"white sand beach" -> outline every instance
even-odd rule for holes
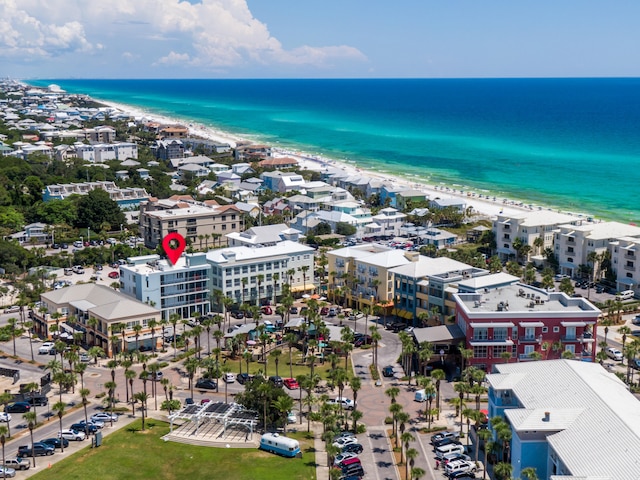
[[[393,175],[377,173],[359,168],[356,163],[343,161],[311,155],[304,152],[293,152],[281,149],[273,148],[274,156],[295,158],[303,169],[319,171],[328,168],[341,169],[351,175],[359,175],[374,178],[400,186],[423,191],[432,199],[438,198],[445,199],[463,199],[467,207],[471,207],[477,216],[491,218],[501,214],[509,215],[541,210],[553,210],[548,207],[533,205],[528,205],[516,200],[496,197],[491,195],[444,185],[432,185]],[[246,142],[250,140],[221,131],[205,125],[151,113],[138,108],[109,101],[97,100],[101,103],[118,111],[132,116],[138,121],[146,121],[166,124],[187,126],[191,135],[216,142],[230,144],[233,148],[240,142]]]

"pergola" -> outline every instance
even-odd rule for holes
[[[227,427],[233,425],[246,427],[251,436],[258,422],[258,413],[245,409],[242,405],[234,403],[230,404],[222,402],[215,402],[202,405],[188,405],[181,410],[169,416],[170,422],[170,432],[173,432],[174,420],[179,419],[187,420],[196,424],[194,434],[197,434],[201,424],[213,421],[223,424],[223,434],[226,433]]]

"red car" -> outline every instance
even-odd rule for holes
[[[119,273],[115,271],[108,273],[108,277],[114,279],[118,279],[119,277]]]
[[[329,311],[329,308],[325,306],[326,307],[322,307],[320,311],[320,314],[324,316],[328,315]]]
[[[263,306],[262,309],[262,313],[265,315],[272,315],[273,313],[273,311],[271,307],[269,306]]]
[[[282,380],[284,385],[285,386],[290,390],[299,389],[299,385],[297,381],[293,378],[286,378]]]

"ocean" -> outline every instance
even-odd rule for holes
[[[626,222],[640,222],[640,207],[633,202],[640,180],[640,78],[582,79],[466,79],[170,80],[80,80],[50,79],[28,82],[40,87],[56,83],[68,92],[89,94],[96,99],[131,105],[147,111],[204,125],[261,143],[358,164],[361,168],[402,176],[433,185],[441,184],[577,213]]]

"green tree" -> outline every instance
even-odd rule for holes
[[[133,395],[133,396],[136,401],[140,402],[140,406],[139,408],[141,412],[142,422],[142,429],[144,432],[145,428],[145,417],[147,409],[147,406],[146,408],[148,397],[149,397],[147,393],[143,392],[138,392]]]
[[[33,461],[33,466],[36,467],[35,458],[34,439],[33,435],[33,431],[37,423],[37,415],[33,410],[22,415],[24,419],[27,423],[27,425],[30,432],[31,442]]]
[[[293,398],[288,395],[279,396],[279,397],[272,401],[272,406],[278,411],[280,415],[280,419],[283,420],[283,433],[286,435],[287,418],[288,414],[292,409],[294,404]]]
[[[1,425],[0,426],[0,443],[2,447],[2,463],[4,466],[6,460],[5,451],[6,438],[8,434],[8,430],[7,426]]]
[[[77,202],[77,220],[75,226],[82,228],[89,228],[95,231],[100,231],[104,222],[108,223],[113,227],[127,222],[124,213],[115,201],[111,199],[107,191],[100,189],[94,189],[79,198]]]
[[[62,431],[63,430],[62,419],[65,412],[66,406],[65,402],[59,401],[52,406],[53,413],[57,414],[57,415],[59,419],[60,431]],[[65,446],[61,445],[61,450],[63,454],[64,451],[64,447]],[[34,461],[34,467],[35,465],[35,459]]]

